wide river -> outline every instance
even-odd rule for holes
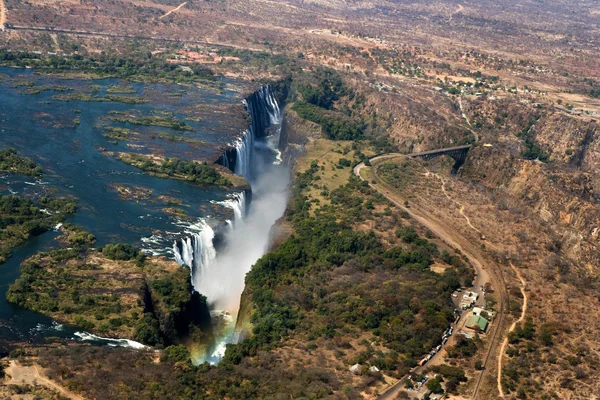
[[[95,234],[99,244],[123,242],[139,245],[149,253],[171,257],[174,240],[195,231],[198,221],[230,218],[218,203],[227,200],[232,194],[217,188],[204,189],[181,181],[151,177],[115,158],[115,152],[151,154],[197,160],[214,160],[221,154],[223,146],[239,137],[244,122],[231,117],[242,110],[240,94],[235,91],[236,82],[225,80],[205,88],[176,85],[125,83],[116,79],[90,80],[63,79],[36,75],[33,70],[0,68],[0,148],[15,147],[21,155],[32,158],[43,170],[42,179],[35,179],[12,175],[0,176],[0,193],[22,195],[34,199],[46,194],[75,197],[80,209],[68,220]],[[15,250],[12,257],[0,268],[0,338],[33,341],[49,336],[72,337],[73,332],[36,313],[26,311],[6,302],[5,293],[18,276],[20,263],[32,254],[58,246],[54,239],[57,233],[50,232],[30,240],[26,245]],[[166,117],[183,122],[194,130],[178,130],[167,127],[138,125],[114,120],[122,117],[137,119],[153,116]],[[142,105],[111,101],[83,101],[108,95],[146,100]],[[110,134],[110,128],[124,128],[136,132],[126,140],[116,140]],[[172,209],[178,209],[181,216],[175,216]]]

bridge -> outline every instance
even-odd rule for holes
[[[466,160],[467,155],[468,151],[472,148],[472,145],[465,145],[459,146],[433,150],[422,152],[408,154],[407,156],[411,158],[421,158],[425,160],[430,160],[437,157],[445,155],[449,156],[455,160],[455,163],[453,169],[455,171],[463,165]]]

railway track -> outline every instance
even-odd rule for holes
[[[501,341],[504,322],[507,292],[505,279],[501,268],[490,268],[486,270],[493,282],[496,282],[495,286],[500,295],[498,299],[498,309],[488,349],[483,360],[483,364],[481,372],[476,379],[472,399],[478,400],[484,377],[488,375],[487,370],[491,360],[496,352],[499,341]],[[464,250],[454,237],[441,228],[434,222],[423,215],[417,214],[412,210],[404,206],[390,196],[390,192],[379,189],[369,181],[369,186],[380,193],[397,206],[405,211],[414,219],[436,234],[450,245],[460,250],[466,255],[477,270],[483,269],[483,264],[472,252]],[[401,380],[390,388],[380,396],[380,400],[394,399],[397,392],[401,390]],[[374,165],[379,161],[404,156],[400,154],[389,154],[376,157],[369,161]],[[365,165],[361,163],[354,168],[354,174],[363,180],[360,171]],[[380,183],[380,179],[373,173],[375,180]],[[462,238],[461,242],[468,243],[467,239]]]

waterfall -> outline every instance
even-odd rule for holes
[[[233,168],[231,167],[227,153],[226,152],[221,156],[220,160],[220,164],[229,169]]]
[[[232,227],[239,226],[239,224],[244,222],[244,219],[246,215],[246,196],[245,192],[240,192],[232,194],[230,199],[220,202],[214,202],[232,210],[234,215],[233,221],[228,221]]]
[[[271,130],[271,126],[280,126],[282,118],[281,109],[269,85],[262,87],[245,100],[246,109],[251,117],[251,124],[221,157],[218,162],[244,178],[251,184],[252,192],[248,194],[244,192],[232,193],[228,199],[216,203],[232,210],[234,219],[227,221],[224,244],[219,246],[218,255],[213,244],[215,233],[206,221],[200,221],[200,229],[177,241],[173,246],[176,261],[180,264],[188,264],[192,269],[192,283],[195,290],[205,296],[210,307],[217,344],[204,359],[216,364],[222,357],[225,345],[235,341],[234,328],[245,278],[251,267],[267,251],[270,229],[277,219],[283,215],[287,201],[287,188],[289,180],[289,172],[279,165],[278,138],[280,130]],[[248,206],[250,194],[252,195],[252,206]]]
[[[235,148],[236,160],[234,173],[242,176],[248,180],[251,178],[252,166],[252,159],[254,143],[254,133],[251,127],[242,134],[235,144]]]
[[[263,86],[259,92],[261,97],[264,101],[267,106],[266,108],[270,119],[270,124],[274,125],[281,123],[281,113],[279,105],[270,86],[266,85],[267,86]]]
[[[280,125],[282,118],[282,111],[270,85],[264,85],[256,92],[243,101],[247,111],[251,118],[252,122],[249,128],[242,133],[242,134],[219,159],[218,163],[228,168],[233,172],[246,178],[249,182],[255,178],[257,163],[255,159],[255,152],[256,140],[264,138],[267,134],[267,128],[274,125]],[[275,153],[275,157],[278,161],[280,155],[276,146],[271,143],[267,143],[269,149]]]
[[[190,235],[174,242],[173,249],[175,259],[178,264],[182,265],[186,265],[191,268],[192,276],[192,281],[197,274],[202,274],[202,269],[207,267],[216,257],[216,251],[213,244],[215,234],[214,230],[205,221],[201,220],[196,224],[192,225],[187,232]]]

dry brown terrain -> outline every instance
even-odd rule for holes
[[[47,378],[43,373],[37,364],[29,362],[25,365],[16,360],[11,360],[10,364],[6,370],[8,377],[4,382],[0,382],[0,394],[3,398],[20,399],[34,399],[38,398],[49,399],[67,398],[73,400],[83,400],[83,398],[62,386]],[[14,387],[22,389],[15,391]]]
[[[326,66],[342,74],[345,82],[363,96],[361,112],[404,153],[475,143],[458,175],[450,175],[451,160],[424,162],[414,161],[415,171],[404,190],[388,190],[387,196],[401,206],[408,201],[407,211],[427,222],[454,247],[463,248],[473,264],[487,265],[497,297],[507,307],[486,342],[486,369],[482,374],[467,364],[468,376],[475,377],[467,395],[482,398],[593,398],[598,395],[600,359],[598,312],[600,201],[600,147],[598,123],[600,116],[600,9],[596,1],[491,1],[468,2],[443,0],[427,3],[408,1],[269,0],[235,1],[104,1],[69,2],[0,0],[0,26],[6,22],[6,10],[10,16],[6,32],[0,32],[0,47],[47,52],[57,50],[89,56],[103,52],[127,56],[132,40],[152,54],[152,60],[165,60],[177,66],[199,63],[187,55],[193,52],[210,58],[210,67],[218,74],[249,79],[276,79],[298,70]],[[343,157],[334,151],[350,144],[318,140],[312,141],[304,148],[312,158],[300,159],[296,168],[305,169],[313,159],[334,164]],[[290,347],[278,351],[288,366],[325,358],[333,370],[342,367],[327,350],[308,352]],[[232,52],[246,49],[284,58],[278,66],[263,64],[244,54],[219,58],[209,55],[215,51]],[[344,184],[352,171],[346,169],[323,177],[331,190]],[[514,338],[530,317],[534,328],[533,338]],[[316,187],[309,190],[311,198],[325,202]],[[317,129],[308,122],[301,128],[313,135]]]

